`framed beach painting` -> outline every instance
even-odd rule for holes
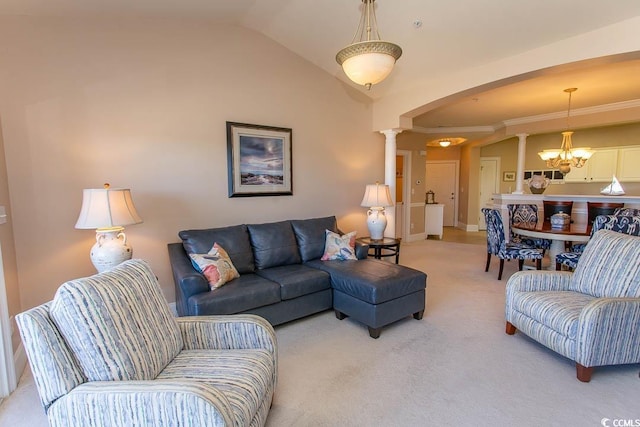
[[[273,196],[292,195],[292,129],[232,122],[226,122],[227,133],[228,181],[229,197]]]

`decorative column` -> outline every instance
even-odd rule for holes
[[[526,147],[526,139],[529,134],[523,133],[517,135],[519,139],[518,150],[517,164],[516,179],[516,190],[511,194],[524,194],[523,189],[523,180],[525,163]]]
[[[397,150],[396,135],[403,131],[399,129],[387,129],[379,132],[385,135],[385,184],[389,186],[392,199],[394,206],[385,209],[387,220],[387,226],[384,233],[384,237],[396,237],[395,223],[396,213],[395,205],[396,201],[396,158]]]

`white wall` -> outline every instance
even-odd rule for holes
[[[135,256],[149,260],[169,301],[175,300],[166,244],[178,240],[178,230],[337,214],[341,228],[366,233],[365,212],[359,205],[365,184],[384,180],[384,136],[372,132],[371,104],[361,95],[269,39],[246,29],[194,22],[124,19],[83,21],[50,18],[4,17],[0,19],[0,115],[5,149],[22,310],[49,300],[61,282],[95,272],[87,255],[95,237],[91,230],[74,230],[84,188],[100,188],[103,183],[130,188],[144,223],[126,228]],[[293,197],[227,198],[226,120],[293,128]]]

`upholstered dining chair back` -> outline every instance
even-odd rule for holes
[[[487,240],[487,252],[494,255],[499,255],[500,250],[506,243],[503,223],[500,214],[496,209],[484,208],[480,211],[482,211],[485,217]]]
[[[538,206],[534,204],[508,204],[507,209],[509,213],[509,230],[510,242],[517,242],[537,248],[545,249],[549,249],[551,245],[551,240],[547,239],[523,237],[517,235],[513,230],[512,226],[515,225],[527,225],[525,226],[535,227],[538,222]]]
[[[623,208],[618,208],[614,211],[613,215],[618,216],[640,216],[640,209],[621,207]]]

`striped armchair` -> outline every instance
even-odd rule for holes
[[[598,366],[640,363],[640,270],[640,238],[607,230],[600,230],[594,235],[585,249],[574,273],[563,271],[533,271],[519,272],[511,276],[506,288],[506,334],[513,335],[517,329],[552,350],[576,362],[577,378],[584,382],[590,381],[594,366]]]
[[[259,316],[247,315],[174,318],[158,286],[155,275],[143,260],[130,260],[109,271],[90,277],[67,282],[59,288],[53,300],[16,316],[41,401],[51,426],[258,426],[265,424],[276,383],[277,361],[276,339],[272,326]]]

